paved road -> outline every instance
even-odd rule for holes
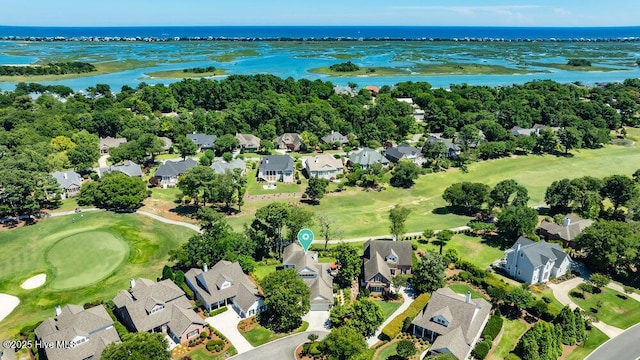
[[[314,333],[318,335],[320,341],[329,333],[325,331],[308,331],[303,333],[297,334],[281,339],[269,343],[258,347],[250,351],[235,356],[230,358],[236,360],[247,360],[264,359],[262,360],[275,359],[282,360],[295,359],[294,352],[299,345],[307,341],[308,334]]]
[[[612,359],[619,360],[635,360],[640,358],[640,346],[639,342],[640,336],[640,324],[638,324],[633,327],[628,329],[618,336],[606,342],[589,355],[587,356],[586,360],[608,360]]]
[[[231,342],[238,352],[240,354],[253,350],[254,348],[240,333],[237,328],[237,324],[242,320],[238,314],[228,305],[228,310],[215,316],[207,318],[206,321],[208,323],[219,331]]]
[[[369,347],[373,347],[377,343],[380,341],[379,337],[383,328],[391,321],[398,316],[409,307],[410,304],[414,301],[413,297],[409,296],[407,288],[401,288],[401,293],[403,297],[404,301],[398,309],[386,319],[383,323],[372,336],[367,339],[367,343]]]

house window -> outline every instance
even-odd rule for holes
[[[193,337],[199,334],[199,332],[196,328],[196,330],[194,330],[189,333],[188,332],[187,339],[188,339]]]

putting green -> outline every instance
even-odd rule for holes
[[[49,249],[46,255],[46,260],[53,268],[54,276],[50,286],[58,290],[82,287],[95,283],[109,276],[119,267],[128,256],[129,248],[124,240],[109,232],[95,231],[89,231],[68,236],[57,242]]]

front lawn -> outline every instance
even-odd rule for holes
[[[474,290],[467,285],[463,284],[452,284],[447,286],[456,293],[466,296],[467,292],[471,292],[471,297],[472,299],[483,298],[483,296],[474,291]]]
[[[452,248],[456,250],[461,258],[470,262],[482,269],[486,269],[490,264],[504,256],[504,251],[502,250],[494,244],[489,244],[484,238],[462,234],[456,234],[443,248],[443,255],[447,249]],[[428,244],[419,243],[417,240],[413,242],[417,244],[419,249],[438,252],[439,250],[439,246],[430,241]]]
[[[401,306],[402,302],[399,301],[395,302],[391,302],[380,300],[375,300],[374,302],[380,307],[384,315],[383,315],[385,320],[388,318]]]
[[[299,193],[303,191],[301,185],[295,183],[287,183],[277,182],[275,183],[276,187],[275,189],[264,189],[263,186],[267,185],[267,182],[261,182],[257,181],[255,174],[255,170],[250,170],[247,174],[247,186],[246,195],[272,195],[284,193]]]
[[[255,269],[252,274],[257,280],[261,280],[262,279],[270,273],[275,272],[276,270],[277,265],[257,265]]]
[[[494,360],[504,359],[515,347],[518,340],[524,333],[527,329],[527,325],[518,320],[514,320],[504,319],[503,328],[503,333],[502,337],[492,353],[491,353],[487,359]]]
[[[290,335],[306,331],[309,325],[308,322],[303,321],[302,325],[297,329],[289,333],[275,333],[271,330],[266,328],[259,324],[254,324],[255,317],[250,318],[242,321],[237,325],[240,332],[252,346],[256,347],[281,338]],[[244,331],[241,329],[245,326],[251,329],[250,330]]]
[[[397,354],[397,342],[395,342],[384,346],[376,355],[374,360],[386,360]]]
[[[609,325],[624,329],[628,328],[640,322],[640,303],[627,295],[608,288],[603,288],[601,293],[595,294],[584,293],[585,298],[581,298],[581,292],[576,288],[570,292],[571,299],[584,310],[596,316],[597,319]]]
[[[221,354],[213,355],[207,350],[205,348],[201,348],[197,349],[192,352],[185,355],[180,356],[179,359],[181,359],[187,356],[193,360],[222,360],[226,359],[231,356],[237,355],[237,351],[232,345],[228,350]]]
[[[583,344],[578,346],[570,352],[566,358],[566,360],[579,360],[584,359],[592,352],[602,344],[609,340],[608,336],[593,326],[592,329],[587,332],[587,336],[586,340]]]

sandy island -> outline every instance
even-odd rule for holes
[[[0,322],[7,316],[18,306],[20,302],[19,298],[11,295],[0,293]]]
[[[46,276],[45,272],[40,274],[36,275],[28,279],[21,284],[21,288],[23,289],[27,289],[28,290],[37,288],[43,285],[46,281]]]

